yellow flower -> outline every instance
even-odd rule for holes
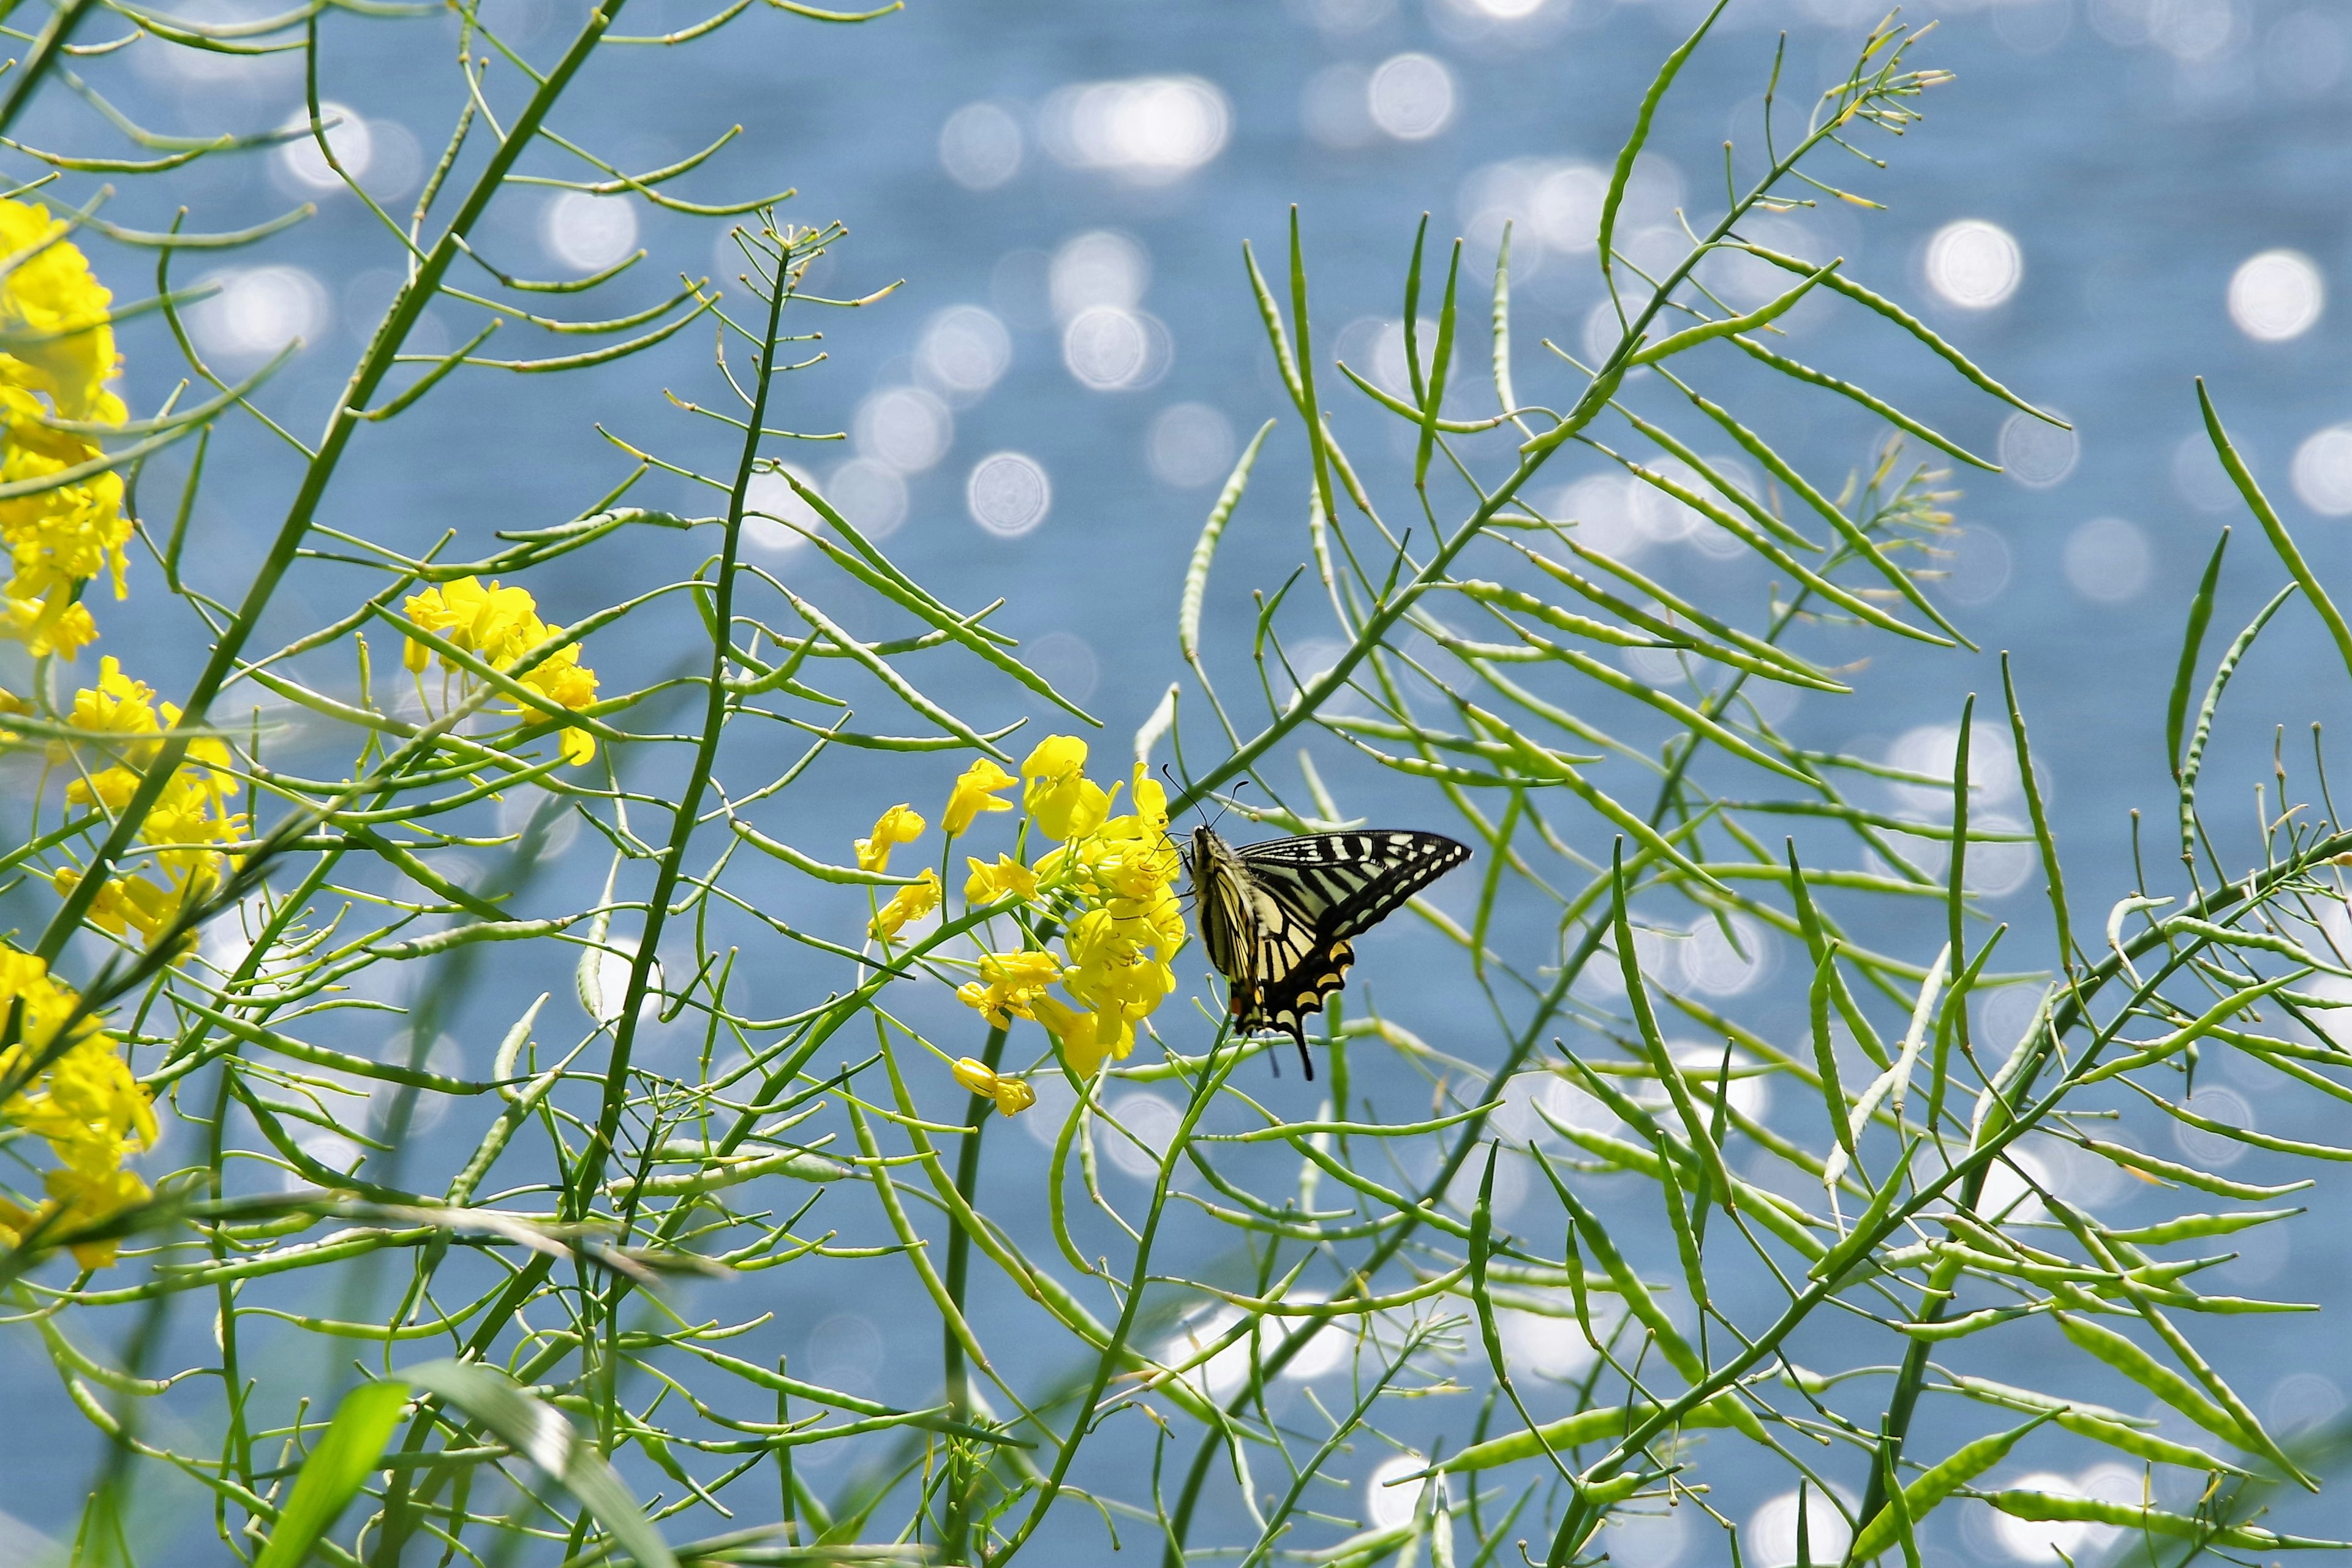
[[[1032,1002],[1060,978],[1061,965],[1049,952],[1028,951],[1012,953],[985,954],[979,963],[980,979],[958,988],[958,998],[983,1015],[992,1026],[1006,1026],[1011,1016],[1028,1016]]]
[[[93,277],[84,254],[65,237],[69,228],[38,203],[0,200],[0,255],[20,259],[0,284],[0,336],[12,342],[0,372],[6,384],[47,395],[60,414],[73,419],[120,422],[123,415],[104,384],[119,367],[109,316],[112,295]]]
[[[412,624],[479,657],[494,668],[509,663],[541,639],[535,598],[526,588],[503,586],[495,580],[486,586],[476,577],[469,576],[430,587],[404,601],[404,611]],[[422,673],[432,657],[431,648],[411,637],[404,647],[404,660],[410,670]],[[456,672],[464,668],[444,657],[444,668]]]
[[[928,916],[939,908],[943,894],[937,870],[926,869],[918,882],[900,888],[894,897],[873,916],[869,929],[876,940],[891,940],[910,921]]]
[[[148,1096],[95,1017],[82,1017],[60,1050],[58,1036],[79,1002],[74,991],[50,976],[44,962],[33,955],[0,949],[0,1005],[17,1013],[19,1038],[0,1054],[0,1077],[13,1078],[37,1061],[44,1064],[0,1110],[0,1118],[44,1139],[60,1164],[44,1174],[49,1200],[36,1213],[0,1199],[0,1226],[20,1238],[36,1224],[47,1220],[62,1228],[79,1228],[100,1221],[149,1194],[144,1181],[122,1167],[125,1158],[157,1142],[159,1131]],[[92,1268],[113,1261],[112,1242],[91,1242],[74,1247],[79,1261]]]
[[[176,720],[176,710],[165,704],[172,717],[159,721],[152,688],[123,675],[119,660],[110,656],[102,658],[98,685],[77,691],[67,716],[67,722],[78,729],[112,737],[152,736],[163,723]],[[152,745],[140,752],[131,752],[129,760],[138,762],[153,753]]]
[[[89,612],[76,598],[82,584],[104,572],[112,577],[117,598],[124,595],[130,521],[122,512],[123,480],[111,471],[57,484],[57,477],[104,455],[92,432],[58,428],[63,420],[87,426],[120,426],[127,410],[105,384],[118,369],[109,291],[96,281],[82,253],[64,237],[70,230],[39,204],[0,199],[0,252],[13,263],[0,279],[0,482],[30,487],[30,492],[0,501],[0,536],[14,569],[0,594],[0,635],[21,640],[35,656],[58,651],[69,658],[98,635]]]
[[[887,809],[877,819],[870,837],[854,841],[857,868],[869,872],[887,872],[891,851],[898,845],[911,842],[924,831],[925,819],[903,802]]]
[[[997,794],[1019,782],[1013,775],[1005,773],[992,759],[983,757],[976,760],[954,783],[941,819],[943,829],[950,837],[965,833],[978,815],[1012,810],[1011,802],[997,798]]]
[[[1034,900],[1038,889],[1037,872],[1002,854],[993,867],[975,858],[966,857],[971,872],[964,888],[966,900],[972,904],[992,903],[1008,896],[1015,896],[1024,902]]]
[[[52,1205],[59,1211],[58,1228],[68,1232],[97,1225],[126,1208],[146,1201],[152,1194],[148,1184],[133,1171],[120,1168],[90,1174],[69,1168],[57,1168],[44,1173],[44,1185]],[[69,1248],[77,1262],[85,1268],[109,1267],[115,1261],[119,1242],[115,1237],[78,1242]]]
[[[1074,1011],[1048,994],[1040,996],[1032,1001],[1033,1016],[1055,1037],[1068,1068],[1081,1079],[1091,1078],[1100,1068],[1106,1058],[1122,1059],[1131,1053],[1134,1037],[1133,1026],[1123,1018]]]
[[[1088,752],[1087,742],[1076,736],[1046,736],[1022,763],[1022,773],[1028,781],[1023,804],[1041,832],[1054,840],[1066,841],[1093,832],[1107,817],[1110,797],[1100,786],[1087,779],[1082,772]]]
[[[55,652],[70,660],[99,635],[93,620],[85,605],[67,600],[63,594],[53,594],[46,598],[26,598],[0,595],[0,612],[5,612],[5,623],[0,634],[25,643],[27,654],[37,658]]]
[[[162,887],[142,875],[107,879],[87,910],[87,922],[120,936],[133,927],[151,946],[175,919],[195,885]],[[82,879],[78,871],[66,867],[52,873],[52,884],[61,897],[68,895]]]
[[[119,936],[134,928],[152,944],[188,903],[199,901],[217,885],[229,858],[208,846],[235,843],[246,831],[247,818],[230,808],[235,788],[229,751],[216,737],[193,740],[183,763],[163,787],[139,829],[165,880],[136,875],[108,879],[89,910],[89,921]],[[161,731],[177,725],[182,711],[174,703],[156,701],[152,688],[123,674],[117,658],[102,658],[98,685],[76,692],[66,723],[100,740],[111,764],[69,782],[65,795],[72,805],[120,811],[127,805],[161,745]],[[53,873],[52,883],[61,895],[69,893],[81,879],[69,868]],[[52,757],[61,761],[73,754],[70,745],[51,742]]]
[[[471,653],[502,672],[562,631],[539,617],[535,600],[528,590],[467,577],[431,587],[404,600],[404,610],[411,623]],[[560,708],[576,711],[593,704],[598,679],[581,660],[577,643],[567,643],[546,655],[517,679]],[[574,765],[593,760],[596,738],[584,729],[566,727],[558,743],[564,761]],[[425,670],[434,650],[412,637],[405,642],[403,660],[413,673]],[[465,669],[444,655],[445,670]],[[516,702],[509,711],[528,712],[526,705]]]
[[[975,1058],[965,1057],[951,1063],[951,1071],[957,1081],[973,1094],[993,1100],[1001,1114],[1008,1118],[1034,1104],[1035,1097],[1033,1089],[1022,1079],[1000,1075]]]
[[[1150,935],[1147,927],[1140,934],[1132,920],[1123,921],[1105,908],[1083,911],[1064,940],[1072,964],[1065,977],[1065,988],[1077,1000],[1105,1013],[1117,1012],[1131,1022],[1148,1016],[1176,985],[1172,968],[1151,956],[1156,946],[1138,940],[1139,934]]]

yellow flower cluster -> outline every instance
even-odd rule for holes
[[[1028,868],[1003,856],[993,867],[972,858],[965,894],[974,903],[1061,895],[1072,902],[1060,960],[1043,951],[990,954],[981,959],[978,979],[959,988],[959,997],[996,1025],[1019,1016],[1035,1019],[1058,1040],[1066,1062],[1081,1077],[1091,1076],[1106,1058],[1124,1058],[1132,1049],[1135,1027],[1176,987],[1171,961],[1186,938],[1182,916],[1172,885],[1181,860],[1166,836],[1166,794],[1139,763],[1129,786],[1133,812],[1110,816],[1115,795],[1085,776],[1087,744],[1076,737],[1050,736],[1023,762],[1024,802],[1033,826],[1061,845]],[[1071,1000],[1067,1004],[1048,993],[1057,984]]]
[[[0,1016],[11,1020],[16,1038],[0,1050],[0,1083],[14,1084],[0,1118],[46,1141],[60,1165],[44,1173],[45,1202],[31,1209],[0,1195],[0,1244],[16,1246],[37,1226],[46,1234],[86,1227],[148,1197],[148,1185],[123,1163],[159,1139],[149,1097],[96,1018],[84,1018],[60,1041],[79,998],[35,956],[0,948]],[[110,291],[97,281],[66,224],[39,204],[0,198],[0,484],[35,486],[105,459],[98,431],[124,424],[127,409],[107,384],[118,369]],[[0,501],[0,541],[8,550],[9,575],[0,589],[0,636],[22,642],[32,656],[74,656],[99,636],[82,588],[103,574],[124,597],[129,525],[119,474],[100,470]],[[215,877],[224,857],[209,846],[239,836],[243,819],[228,810],[227,749],[210,740],[196,743],[141,828],[163,882],[141,874],[110,878],[97,894],[89,919],[118,935],[135,926],[151,941]],[[97,687],[79,691],[65,721],[104,740],[103,759],[68,785],[70,803],[121,810],[160,747],[156,733],[181,715],[106,658]],[[92,1240],[71,1248],[85,1268],[111,1263],[116,1243]],[[31,712],[33,704],[0,692],[0,711]],[[80,879],[69,868],[53,878],[61,893]],[[52,742],[52,763],[69,761],[75,748]]]
[[[39,204],[0,199],[0,483],[38,482],[103,458],[94,435],[58,425],[120,426],[127,416],[124,405],[105,384],[118,366],[110,318],[111,295],[94,277],[82,252],[65,238],[70,227]],[[0,538],[10,552],[12,574],[0,592],[0,635],[22,641],[36,657],[58,651],[69,658],[99,635],[89,611],[77,598],[85,581],[110,572],[117,598],[123,596],[130,521],[121,510],[123,489],[120,475],[107,470],[0,502]]]
[[[558,632],[539,616],[534,597],[528,590],[467,577],[431,587],[404,601],[408,621],[502,671]],[[565,709],[578,711],[593,702],[598,687],[595,674],[579,662],[578,645],[567,643],[520,677],[520,683]],[[560,742],[563,760],[575,765],[593,760],[595,737],[584,729],[565,727]],[[409,638],[404,648],[405,668],[421,675],[435,651],[418,639]],[[444,655],[444,669],[470,673]],[[510,711],[528,711],[526,705],[516,702]]]
[[[118,936],[133,928],[152,944],[190,901],[201,900],[218,882],[227,858],[215,846],[239,838],[247,819],[229,808],[235,789],[228,750],[218,738],[194,739],[139,830],[164,881],[141,874],[110,877],[98,892],[87,918]],[[151,688],[124,675],[114,657],[102,658],[98,686],[78,691],[65,721],[101,741],[109,764],[73,779],[66,789],[68,803],[119,812],[127,806],[161,745],[160,731],[179,723],[182,710],[168,701],[158,703]],[[80,873],[68,867],[53,873],[52,882],[62,895],[79,884]],[[70,750],[60,742],[52,748],[56,760],[65,761]]]
[[[123,1163],[130,1155],[157,1143],[158,1129],[148,1095],[94,1018],[77,1024],[69,1044],[37,1069],[0,1110],[0,1116],[45,1140],[61,1165],[45,1173],[46,1204],[30,1210],[0,1196],[0,1237],[13,1247],[38,1223],[52,1233],[92,1225],[149,1196],[147,1184]],[[75,991],[55,980],[38,957],[0,949],[0,1008],[17,1019],[17,1040],[0,1051],[0,1081],[12,1082],[55,1051],[58,1037],[79,1001]],[[76,1244],[71,1251],[85,1268],[111,1264],[117,1245],[108,1240]]]

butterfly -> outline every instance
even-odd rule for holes
[[[1239,1034],[1286,1033],[1297,1044],[1309,1080],[1314,1071],[1304,1040],[1302,1015],[1320,1011],[1327,997],[1340,989],[1354,956],[1350,942],[1471,855],[1467,847],[1435,833],[1398,830],[1341,831],[1233,847],[1205,825],[1194,828],[1186,861],[1196,900],[1198,925],[1210,960],[1230,983],[1230,1007]]]

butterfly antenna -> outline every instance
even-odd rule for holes
[[[1207,824],[1213,831],[1223,819],[1227,811],[1226,805],[1221,801],[1220,809],[1215,818]],[[1237,796],[1241,790],[1246,787],[1250,780],[1244,778],[1234,786],[1232,794]]]

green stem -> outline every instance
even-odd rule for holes
[[[713,638],[703,726],[688,778],[674,805],[672,832],[659,857],[656,878],[616,1023],[597,1125],[579,1164],[563,1209],[574,1222],[587,1215],[616,1139],[628,1092],[628,1072],[641,1012],[659,942],[709,784],[730,704],[725,683],[730,652],[724,635]],[[790,241],[781,238],[751,410],[726,515],[724,539],[712,596],[713,618],[720,628],[731,627],[743,513],[774,384],[776,350],[783,309],[792,293]]]
[[[394,367],[398,349],[438,291],[441,281],[465,247],[464,237],[483,216],[573,76],[587,64],[625,0],[603,0],[498,144],[446,229],[404,285],[332,410],[318,448],[306,464],[300,484],[260,566],[184,702],[181,722],[164,735],[139,785],[33,950],[46,963],[54,963],[185,757],[194,733],[207,727],[211,704],[238,666],[240,655],[302,544],[345,450],[376,391]],[[730,563],[738,522],[730,522]],[[739,483],[735,510],[739,519],[741,495]]]
[[[943,1563],[959,1564],[970,1561],[970,1495],[977,1478],[964,1447],[954,1447],[947,1489],[941,1549]],[[968,1128],[959,1152],[953,1184],[968,1207],[973,1205],[980,1177],[983,1136],[996,1110],[994,1100],[977,1093],[969,1096],[965,1119]],[[963,1345],[950,1324],[942,1322],[943,1396],[950,1420],[969,1419],[969,1370]],[[958,1224],[950,1226],[942,1280],[959,1314],[965,1311],[971,1238],[964,1226]],[[1005,1026],[992,1026],[986,1037],[980,1059],[992,1072],[1001,1063],[1009,1031]]]

